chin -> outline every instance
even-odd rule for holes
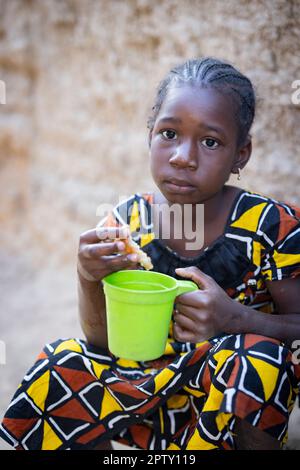
[[[181,204],[194,204],[199,203],[199,195],[194,194],[188,193],[190,194],[180,194],[172,193],[165,191],[161,191],[165,198],[170,202],[176,204],[174,203]]]

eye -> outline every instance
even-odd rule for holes
[[[166,139],[169,140],[174,140],[177,136],[176,132],[170,129],[165,130],[161,131],[162,136]]]
[[[207,139],[202,140],[203,145],[207,148],[212,149],[218,148],[219,144],[215,139],[209,138],[205,138]]]

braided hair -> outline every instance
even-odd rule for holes
[[[165,79],[161,81],[158,87],[155,104],[152,109],[152,114],[148,120],[147,126],[151,132],[153,129],[155,122],[168,91],[173,86],[188,85],[213,88],[226,93],[231,97],[236,107],[235,117],[238,125],[238,146],[244,143],[248,135],[254,119],[256,99],[254,90],[251,81],[234,67],[230,64],[211,57],[205,57],[203,58],[190,60],[172,69],[168,74]]]

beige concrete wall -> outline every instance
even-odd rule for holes
[[[300,41],[300,2],[289,0],[218,1],[214,0],[0,0],[0,79],[6,82],[6,105],[0,105],[0,111],[1,265],[2,337],[7,342],[8,364],[0,372],[6,378],[1,401],[2,407],[43,343],[64,335],[81,334],[76,319],[76,298],[75,265],[77,243],[80,232],[97,224],[96,209],[101,202],[115,202],[119,196],[153,188],[149,173],[146,123],[157,83],[172,66],[188,58],[204,55],[211,55],[231,61],[252,79],[261,99],[253,132],[253,157],[242,175],[242,186],[299,204],[300,159],[299,106],[291,104],[292,82],[300,77],[299,45]]]
[[[71,242],[58,250],[71,260],[79,228],[92,225],[96,222],[95,212],[97,205],[105,201],[113,202],[120,192],[127,194],[135,190],[144,190],[152,187],[147,164],[148,159],[146,122],[157,83],[172,66],[190,57],[212,55],[230,60],[252,79],[261,98],[255,125],[253,129],[254,145],[253,157],[243,175],[243,184],[251,189],[300,203],[298,191],[300,171],[298,149],[300,144],[299,121],[299,107],[291,103],[292,82],[300,77],[299,45],[300,41],[300,2],[279,0],[230,1],[190,0],[186,1],[90,0],[1,0],[0,31],[0,73],[7,86],[7,104],[1,107],[1,126],[0,147],[2,202],[1,218],[9,223],[16,217],[26,220],[26,228],[39,246],[56,251],[63,235]]]

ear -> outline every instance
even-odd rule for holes
[[[252,151],[252,141],[251,136],[249,133],[248,135],[245,142],[237,151],[237,152],[231,172],[232,173],[236,174],[238,173],[238,169],[243,169],[246,165],[250,158]]]

